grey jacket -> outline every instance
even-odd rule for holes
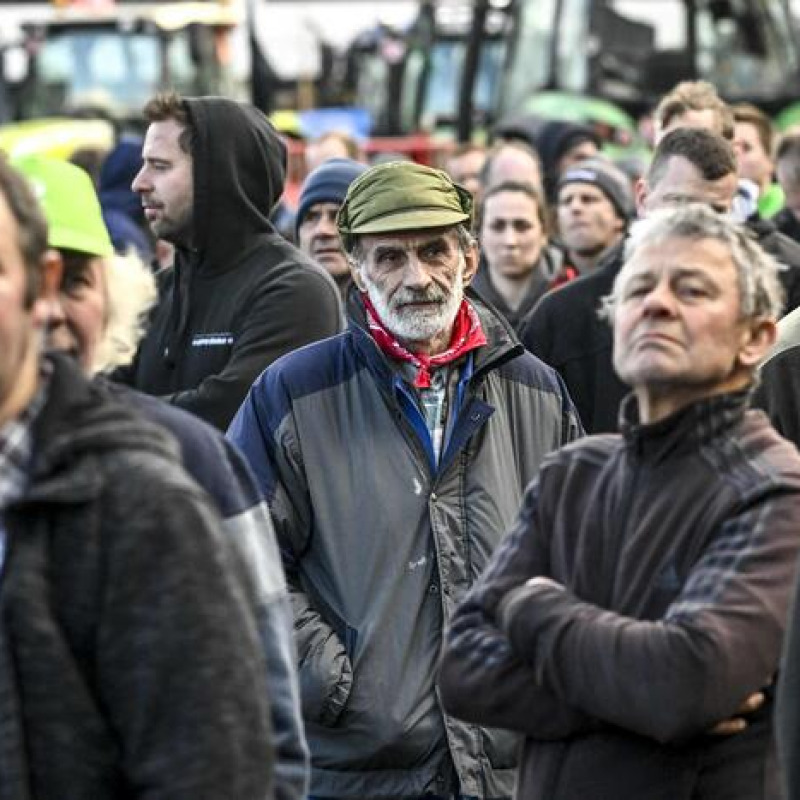
[[[518,509],[525,488],[545,454],[579,435],[580,428],[571,402],[557,374],[522,349],[505,322],[476,302],[489,343],[464,363],[450,430],[438,465],[434,465],[424,423],[405,383],[362,327],[290,354],[263,372],[233,422],[228,435],[244,450],[269,498],[294,600],[303,709],[312,757],[312,794],[327,797],[401,798],[454,792],[487,799],[510,796],[516,759],[516,736],[460,723],[441,712],[434,673],[445,627],[458,601],[477,578]]]
[[[6,510],[7,551],[0,583],[0,799],[5,800],[133,800],[265,800],[272,797],[273,754],[268,696],[252,580],[236,561],[207,498],[179,467],[174,442],[163,430],[142,421],[87,383],[72,364],[56,358],[46,404],[35,424],[31,483],[25,496]]]

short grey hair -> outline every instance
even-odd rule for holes
[[[443,232],[448,233],[455,228],[459,247],[463,253],[466,253],[472,246],[476,244],[476,238],[465,224],[462,223],[448,228]],[[363,264],[366,255],[361,243],[361,236],[357,235],[353,237],[353,245],[349,253],[347,253],[347,259],[351,266],[358,268]]]
[[[741,319],[769,318],[778,319],[781,315],[784,303],[784,293],[778,275],[782,268],[774,258],[766,253],[745,227],[714,211],[704,204],[691,203],[655,211],[632,225],[625,247],[623,264],[629,263],[642,248],[660,243],[669,238],[682,238],[697,241],[708,239],[721,242],[730,252],[737,274],[740,300],[739,311]],[[619,302],[625,269],[623,265],[615,280],[611,294],[603,298],[599,314],[613,324],[614,315]]]

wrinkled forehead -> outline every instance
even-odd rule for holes
[[[359,237],[363,251],[367,254],[381,250],[390,250],[413,251],[435,242],[444,242],[454,247],[458,247],[458,239],[457,228],[453,226],[442,227],[420,230],[391,232],[374,234],[364,234]]]
[[[709,237],[699,238],[667,233],[661,236],[654,237],[638,246],[627,258],[617,278],[616,287],[620,290],[632,280],[658,280],[664,277],[686,276],[693,275],[706,278],[722,286],[728,282],[735,287],[737,283],[737,275],[732,255],[728,246],[718,239]]]

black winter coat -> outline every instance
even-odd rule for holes
[[[598,316],[601,299],[610,293],[617,274],[622,265],[623,247],[622,242],[612,249],[594,271],[545,295],[524,321],[520,331],[520,339],[527,349],[558,371],[565,383],[587,433],[613,432],[617,430],[620,402],[629,389],[616,375],[612,363],[613,339],[610,325]]]

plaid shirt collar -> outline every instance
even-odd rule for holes
[[[50,365],[45,362],[40,373],[41,380],[34,398],[18,417],[8,422],[0,428],[0,510],[3,510],[22,496],[27,485],[31,458],[33,451],[33,424],[44,405],[47,398],[50,372]]]

